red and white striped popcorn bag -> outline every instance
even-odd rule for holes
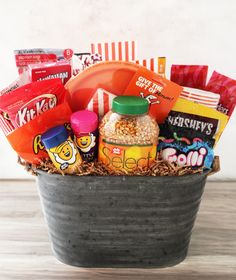
[[[101,55],[103,61],[117,60],[128,61],[135,61],[136,59],[136,42],[134,41],[123,41],[125,42],[118,41],[120,42],[100,43],[92,43],[91,46],[91,53],[97,53]]]
[[[143,59],[135,60],[135,64],[136,63],[147,68],[147,69],[156,73],[165,78],[166,61],[166,57],[156,57],[158,58]]]
[[[91,99],[87,106],[87,109],[96,113],[97,113],[100,118],[104,116],[112,107],[112,100],[117,96],[101,88],[99,88],[95,93]]]
[[[119,41],[120,42],[102,43],[92,43],[91,46],[91,53],[96,53],[102,56],[102,61],[104,61],[119,60],[133,62],[137,64],[141,65],[154,72],[162,76],[163,77],[165,77],[166,62],[166,58],[164,57],[159,57],[147,59],[137,59],[137,45],[135,41],[127,41],[123,42]]]
[[[180,97],[206,106],[211,108],[216,109],[218,105],[220,99],[220,95],[208,91],[196,89],[194,88],[183,87],[183,91],[181,92]]]
[[[15,130],[14,126],[13,125],[10,120],[9,120],[5,117],[3,112],[0,111],[0,127],[2,130],[5,136],[9,135],[9,134]]]

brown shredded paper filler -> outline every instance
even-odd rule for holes
[[[163,160],[159,159],[154,162],[151,165],[148,169],[138,169],[131,173],[126,173],[118,171],[110,170],[108,167],[101,163],[96,161],[88,163],[84,161],[77,169],[74,175],[79,176],[118,176],[122,175],[133,176],[180,176],[190,174],[200,173],[203,172],[203,168],[192,169],[192,166],[183,166],[181,167],[174,163],[170,163]],[[20,158],[18,158],[18,163],[23,166],[27,171],[33,175],[37,175],[37,170],[41,170],[47,172],[51,174],[58,174],[67,175],[57,169],[56,169],[50,159],[45,160],[41,161],[39,165],[33,165],[28,163],[24,161]]]

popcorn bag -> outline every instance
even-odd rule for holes
[[[101,43],[92,43],[91,46],[91,53],[97,53],[101,56],[103,61],[115,60],[128,61],[134,61],[136,58],[136,45],[135,41],[127,41],[123,42],[119,41],[121,42]]]
[[[156,73],[165,78],[166,60],[166,58],[164,57],[160,57],[156,58],[152,58],[148,59],[137,60],[134,62],[145,67],[149,70],[150,70]]]
[[[87,50],[55,49],[27,49],[15,51],[16,64],[20,75],[14,82],[0,92],[0,125],[9,142],[20,158],[20,163],[37,177],[37,182],[54,254],[59,260],[67,264],[83,267],[135,267],[140,268],[172,266],[181,262],[186,257],[193,228],[207,176],[219,170],[219,166],[214,158],[214,149],[234,109],[234,80],[215,72],[206,86],[208,66],[194,65],[171,65],[171,80],[166,79],[166,58],[155,54],[149,58],[138,58],[136,41],[118,42],[92,43]]]
[[[99,88],[92,97],[88,105],[87,104],[87,109],[96,113],[100,118],[102,117],[110,110],[112,106],[112,100],[117,96],[103,89]]]

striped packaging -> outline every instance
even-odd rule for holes
[[[103,89],[99,88],[95,93],[91,99],[87,107],[87,109],[94,112],[98,114],[99,117],[102,117],[111,109],[112,105],[112,101],[115,96],[116,98],[116,95],[112,94],[109,92]]]
[[[219,94],[215,94],[211,92],[197,89],[193,88],[184,87],[182,93],[181,91],[180,97],[206,106],[211,108],[216,109],[219,102],[220,96]]]
[[[0,127],[2,130],[5,136],[6,136],[15,130],[15,129],[11,122],[4,117],[2,112],[0,112]]]
[[[136,59],[136,45],[135,41],[127,41],[123,42],[119,41],[120,42],[102,43],[92,43],[91,46],[91,53],[97,53],[101,55],[103,61],[117,60],[130,61],[135,61]]]
[[[166,57],[157,57],[159,58],[155,58],[145,59],[135,60],[135,64],[136,63],[147,68],[147,69],[152,71],[158,74],[163,77],[165,77],[166,61]]]

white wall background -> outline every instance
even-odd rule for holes
[[[210,66],[210,71],[215,70],[236,79],[236,0],[116,0],[44,0],[39,1],[31,0],[0,0],[0,88],[5,87],[16,78],[17,74],[13,54],[13,49],[37,47],[69,47],[77,51],[88,51],[90,42],[124,40],[130,39],[138,41],[138,53],[140,57],[167,56],[169,67],[172,63],[181,64],[206,64]],[[236,179],[235,164],[236,154],[235,150],[236,138],[236,112],[235,112],[222,137],[215,152],[221,157],[221,172],[210,178],[217,179]],[[31,178],[16,162],[16,156],[2,134],[0,134],[0,178]]]

